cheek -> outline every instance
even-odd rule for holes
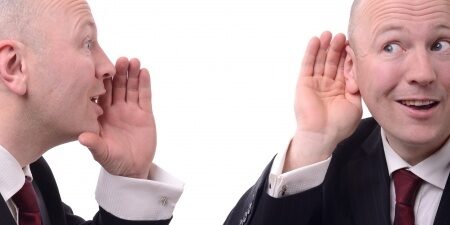
[[[362,64],[359,68],[357,72],[357,77],[356,81],[360,89],[361,94],[365,101],[378,101],[380,97],[387,96],[399,84],[402,78],[402,74],[404,73],[403,69],[394,63],[372,63],[368,64]]]
[[[445,88],[449,93],[450,91],[450,62],[446,61],[448,62],[437,63],[435,66],[435,70],[437,74],[439,81]]]
[[[46,85],[47,90],[42,97],[48,101],[48,106],[52,108],[56,113],[65,114],[69,114],[75,112],[77,108],[83,104],[82,100],[84,100],[87,91],[85,90],[89,87],[87,83],[83,83],[79,80],[81,79],[77,74],[66,71],[66,74],[59,74],[58,76],[54,76]]]

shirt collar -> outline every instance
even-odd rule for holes
[[[6,202],[16,193],[21,189],[25,181],[25,176],[32,178],[32,177],[29,165],[23,168],[22,169],[20,165],[17,161],[4,147],[0,145],[0,193]]]
[[[381,134],[383,145],[385,155],[388,169],[390,176],[395,171],[402,168],[407,168],[413,173],[425,181],[443,190],[445,187],[450,171],[450,139],[443,145],[444,146],[432,155],[420,162],[414,166],[412,166],[400,157],[392,148],[389,144],[386,137],[383,129],[381,129]]]

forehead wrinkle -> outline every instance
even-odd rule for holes
[[[91,17],[91,12],[90,8],[88,4],[85,0],[41,0],[36,6],[39,12],[49,13],[53,14],[54,13],[59,12],[65,15],[73,15],[71,16],[78,14],[87,14]]]
[[[362,32],[372,34],[379,29],[384,29],[383,27],[386,22],[390,22],[393,23],[402,20],[422,22],[422,21],[439,19],[445,21],[450,21],[450,19],[446,19],[450,16],[449,4],[450,5],[448,1],[436,0],[431,0],[401,1],[384,0],[386,1],[374,0],[364,0],[358,7],[359,14],[358,16],[361,20],[366,22],[367,26],[361,26],[365,24],[360,22],[355,25],[355,30],[369,29],[370,32]]]
[[[83,0],[66,0],[69,1],[67,5],[64,10],[66,14],[72,16],[76,18],[75,27],[78,27],[80,23],[82,23],[85,18],[89,18],[89,20],[92,20],[90,23],[94,23],[93,21],[91,11],[89,6],[87,2]]]
[[[365,12],[366,13],[370,13],[374,9],[381,8],[384,6],[385,8],[389,8],[396,5],[400,5],[404,8],[413,9],[422,9],[431,7],[439,5],[444,5],[448,6],[449,2],[446,0],[409,0],[411,1],[403,0],[359,0],[360,4],[358,4],[359,11]]]
[[[70,30],[72,32],[76,32],[82,28],[86,25],[93,30],[96,31],[95,23],[93,18],[91,12],[89,5],[85,0],[55,0],[61,3],[65,4],[55,4],[52,10],[56,10],[62,12],[65,17],[69,17],[73,21]]]
[[[71,14],[87,14],[91,15],[91,11],[89,6],[87,2],[83,0],[70,0],[70,2],[67,6],[65,12]]]
[[[395,1],[385,1],[381,3],[377,1],[372,1],[368,4],[362,9],[363,15],[369,15],[372,19],[389,15],[395,14],[395,18],[402,19],[397,16],[409,16],[420,19],[419,17],[435,16],[437,17],[443,15],[435,15],[441,13],[449,14],[449,2],[447,1],[442,2],[442,0],[435,0],[433,1],[426,1],[421,3],[412,1],[403,2]]]
[[[42,14],[44,14],[56,11],[61,7],[63,2],[65,2],[65,0],[42,0],[40,1],[35,1],[39,3],[37,4],[35,4],[38,11],[38,12],[42,12]],[[33,0],[32,2],[34,2]]]
[[[424,23],[427,29],[449,28],[446,24],[450,23],[448,16],[447,18],[435,14],[434,16],[426,16],[418,17],[414,20],[404,17],[405,18],[398,17],[398,13],[394,15],[384,15],[379,17],[369,28],[374,37],[375,36],[392,30],[403,31],[411,31],[410,25],[415,24],[420,25],[418,24]],[[401,23],[399,22],[404,21],[408,23]],[[413,18],[416,18],[414,15],[413,14]],[[441,14],[438,11],[437,14]]]

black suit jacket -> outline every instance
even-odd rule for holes
[[[30,166],[33,176],[33,186],[39,190],[36,191],[41,193],[42,199],[45,205],[49,221],[51,225],[162,225],[169,224],[170,220],[156,221],[131,221],[123,220],[114,216],[101,208],[92,221],[85,221],[81,218],[73,214],[71,209],[61,201],[58,189],[52,173],[48,165],[42,157],[39,160],[32,164]],[[0,195],[0,225],[17,225],[12,216],[3,198]]]
[[[369,118],[362,121],[353,135],[339,144],[335,150],[324,181],[321,185],[301,193],[281,198],[272,198],[266,192],[268,177],[272,163],[272,161],[266,168],[256,184],[245,193],[231,212],[224,224],[231,225],[251,224],[256,225],[268,224],[275,225],[378,225],[390,225],[390,180],[383,149],[379,126],[373,118]],[[448,179],[433,225],[450,225],[450,179]]]

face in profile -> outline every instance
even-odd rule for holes
[[[32,116],[41,121],[45,128],[59,134],[61,139],[76,139],[81,132],[88,131],[99,132],[99,126],[97,119],[102,113],[102,109],[94,102],[97,97],[105,93],[103,82],[104,78],[112,76],[115,72],[114,67],[105,54],[97,41],[97,35],[95,23],[88,4],[83,0],[41,0],[41,4],[46,6],[36,20],[38,36],[43,37],[35,47],[28,47],[28,68],[30,72],[28,89],[29,111]]]
[[[450,101],[449,97],[450,89],[450,2],[446,0],[431,1],[427,0],[368,0],[362,2],[358,9],[354,34],[353,53],[353,75],[363,98],[371,113],[385,130],[389,141],[394,149],[437,148],[441,146],[450,134]]]

